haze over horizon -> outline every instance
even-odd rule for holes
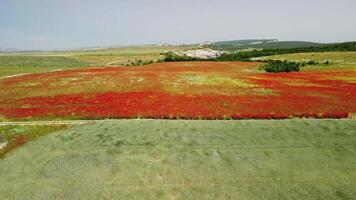
[[[271,39],[322,42],[340,42],[356,40],[356,1],[348,0],[331,1],[319,0],[310,1],[274,0],[263,2],[256,0],[247,1],[237,0],[224,0],[220,1],[202,0],[189,1],[137,0],[124,1],[106,0],[79,0],[75,1],[65,0],[55,0],[51,1],[41,0],[0,0],[0,48],[15,48],[23,50],[40,50],[63,49],[98,46],[133,45],[167,43],[175,44],[244,39]]]

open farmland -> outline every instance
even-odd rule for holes
[[[305,62],[314,61],[319,64],[313,65],[309,65],[303,68],[303,71],[318,70],[330,71],[343,69],[346,70],[351,70],[355,71],[356,67],[356,52],[333,52],[311,53],[302,53],[288,54],[271,56],[259,58],[255,60],[266,60],[270,59],[275,60],[285,60],[299,62]],[[327,65],[323,64],[328,61],[330,63]]]
[[[87,118],[91,119],[102,118],[175,118],[198,119],[218,119],[231,118],[235,119],[252,118],[262,119],[300,117],[322,117],[341,118],[356,112],[356,85],[355,81],[356,71],[352,69],[347,69],[328,71],[306,71],[294,73],[286,73],[270,74],[257,70],[262,63],[246,62],[180,62],[178,63],[160,63],[136,67],[112,67],[71,70],[27,75],[0,80],[0,115],[7,119],[80,119]]]
[[[354,120],[317,120],[213,121],[113,120],[78,126],[49,134],[27,144],[9,153],[0,163],[0,199],[77,199],[232,199],[304,199],[353,199],[356,194],[356,124]]]
[[[148,46],[146,47],[135,47],[115,48],[105,49],[74,51],[37,52],[4,54],[0,54],[0,78],[3,77],[28,73],[36,73],[53,71],[67,69],[71,69],[87,67],[99,67],[113,65],[133,65],[136,61],[140,60],[143,62],[148,62],[160,59],[160,53],[171,50],[176,51],[196,48],[195,46],[177,47],[172,46],[170,47],[162,47]]]
[[[160,59],[160,53],[168,51],[178,51],[183,50],[194,49],[198,47],[192,45],[190,46],[178,46],[158,47],[154,46],[140,47],[128,47],[122,48],[106,49],[91,51],[70,52],[69,51],[67,55],[82,62],[86,62],[90,63],[95,66],[121,65],[132,64],[133,61],[141,60],[144,62],[154,61]]]
[[[184,0],[163,1],[77,0],[73,1],[57,0],[0,0],[0,200],[356,200],[356,25],[356,0],[324,1],[267,1],[251,0],[194,1]]]
[[[34,56],[28,55],[0,55],[0,79],[9,76],[14,76],[22,74],[32,73],[47,72],[55,70],[68,69],[75,68],[90,67],[89,63],[83,62],[78,61],[78,60],[62,56],[49,56],[43,55],[39,56],[39,55]]]

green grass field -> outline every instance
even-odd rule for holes
[[[19,147],[31,141],[50,133],[54,131],[65,129],[71,127],[68,125],[38,125],[34,126],[0,126],[0,147],[2,143],[6,143],[7,144],[5,148],[0,148],[0,159],[1,159],[6,156],[6,154]]]
[[[31,55],[0,55],[0,77],[5,76],[9,76],[18,74],[31,73],[47,72],[55,70],[77,68],[86,67],[90,66],[89,63],[71,58],[62,56],[49,56],[35,55],[37,56]]]
[[[58,131],[35,140],[9,153],[0,163],[0,199],[207,199],[354,199],[356,195],[356,120],[322,120],[242,121],[172,121],[150,120],[119,120],[98,122],[88,125],[79,125],[69,129]]]
[[[91,67],[123,65],[131,64],[136,61],[141,60],[145,62],[154,61],[160,58],[160,53],[171,50],[175,51],[187,49],[194,49],[194,46],[178,47],[160,47],[149,46],[145,47],[132,47],[118,48],[83,51],[69,51],[47,52],[21,53],[23,54],[0,54],[0,77],[10,76],[18,74],[47,72],[55,70],[68,69],[87,67]]]
[[[324,52],[320,53],[304,53],[288,54],[271,56],[259,58],[256,59],[258,60],[260,59],[265,60],[269,59],[276,60],[284,60],[301,62],[302,60],[303,62],[314,61],[318,62],[321,64],[313,65],[308,65],[301,69],[308,70],[322,70],[345,69],[356,69],[356,52]],[[329,61],[328,65],[322,64],[327,61]]]
[[[122,65],[131,64],[132,61],[142,60],[143,61],[154,61],[161,58],[160,53],[171,50],[176,51],[197,48],[193,46],[188,46],[186,47],[132,47],[113,49],[107,49],[95,51],[88,51],[73,53],[70,52],[69,55],[74,58],[84,62],[88,62],[93,64],[97,66],[114,65]]]

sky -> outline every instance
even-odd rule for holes
[[[174,44],[244,39],[270,39],[327,42],[339,42],[356,40],[356,0],[350,0],[199,0],[48,0],[0,0],[0,48],[15,48],[23,50],[45,50],[103,46],[130,45],[167,43]]]

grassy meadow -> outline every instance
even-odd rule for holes
[[[0,77],[4,77],[18,74],[46,72],[58,70],[79,68],[88,67],[94,67],[122,65],[133,65],[136,61],[140,60],[144,62],[154,61],[160,59],[160,53],[171,50],[178,51],[176,50],[192,49],[197,47],[192,46],[182,47],[162,47],[149,46],[145,47],[130,47],[120,48],[104,49],[81,51],[68,51],[46,52],[20,53],[8,54],[0,54]]]
[[[162,47],[148,46],[146,47],[130,47],[106,49],[69,51],[40,52],[26,53],[0,54],[0,78],[3,77],[21,74],[46,72],[60,70],[88,67],[117,66],[136,65],[138,60],[145,62],[155,61],[161,58],[160,53],[171,50],[175,51],[191,49],[197,48],[197,46],[171,47]],[[298,61],[316,61],[321,63],[317,65],[309,65],[303,69],[306,70],[329,70],[333,68],[341,69],[342,68],[354,69],[356,65],[356,52],[324,52],[320,53],[303,53],[280,55],[257,58],[254,60],[264,60],[268,59]],[[329,65],[324,65],[324,61],[329,61]]]
[[[336,70],[343,69],[350,70],[348,69],[355,70],[356,68],[356,52],[324,52],[320,53],[299,53],[291,54],[277,55],[259,58],[255,59],[256,60],[266,60],[270,59],[275,60],[284,60],[300,62],[304,62],[315,61],[319,63],[320,64],[312,65],[306,65],[308,66],[302,68],[302,70],[306,71],[315,70]],[[330,63],[328,64],[323,64],[328,61]]]
[[[50,133],[56,131],[68,128],[71,126],[67,125],[38,125],[22,126],[11,125],[7,126],[0,126],[0,144],[4,143],[8,144],[4,148],[0,148],[0,159],[1,159],[6,156],[6,154],[17,148],[18,148],[27,143],[40,137]]]
[[[86,67],[90,66],[89,63],[83,62],[72,58],[61,56],[46,56],[38,55],[34,56],[28,55],[0,55],[0,78],[3,77],[22,74],[31,73],[35,73],[46,72],[65,69],[77,68]]]
[[[93,65],[100,66],[119,65],[123,65],[132,64],[132,62],[139,60],[146,62],[153,61],[157,60],[161,58],[160,53],[165,53],[163,52],[172,50],[175,51],[191,49],[197,48],[195,46],[179,47],[151,47],[130,47],[114,49],[106,49],[94,51],[86,51],[82,52],[74,53],[69,52],[69,56],[83,62],[88,62]]]
[[[353,199],[356,194],[356,123],[352,120],[334,120],[232,121],[173,121],[151,120],[122,120],[120,121],[105,121],[87,125],[79,125],[69,129],[53,132],[29,143],[9,153],[4,159],[0,160],[0,199],[82,199],[289,199]]]

